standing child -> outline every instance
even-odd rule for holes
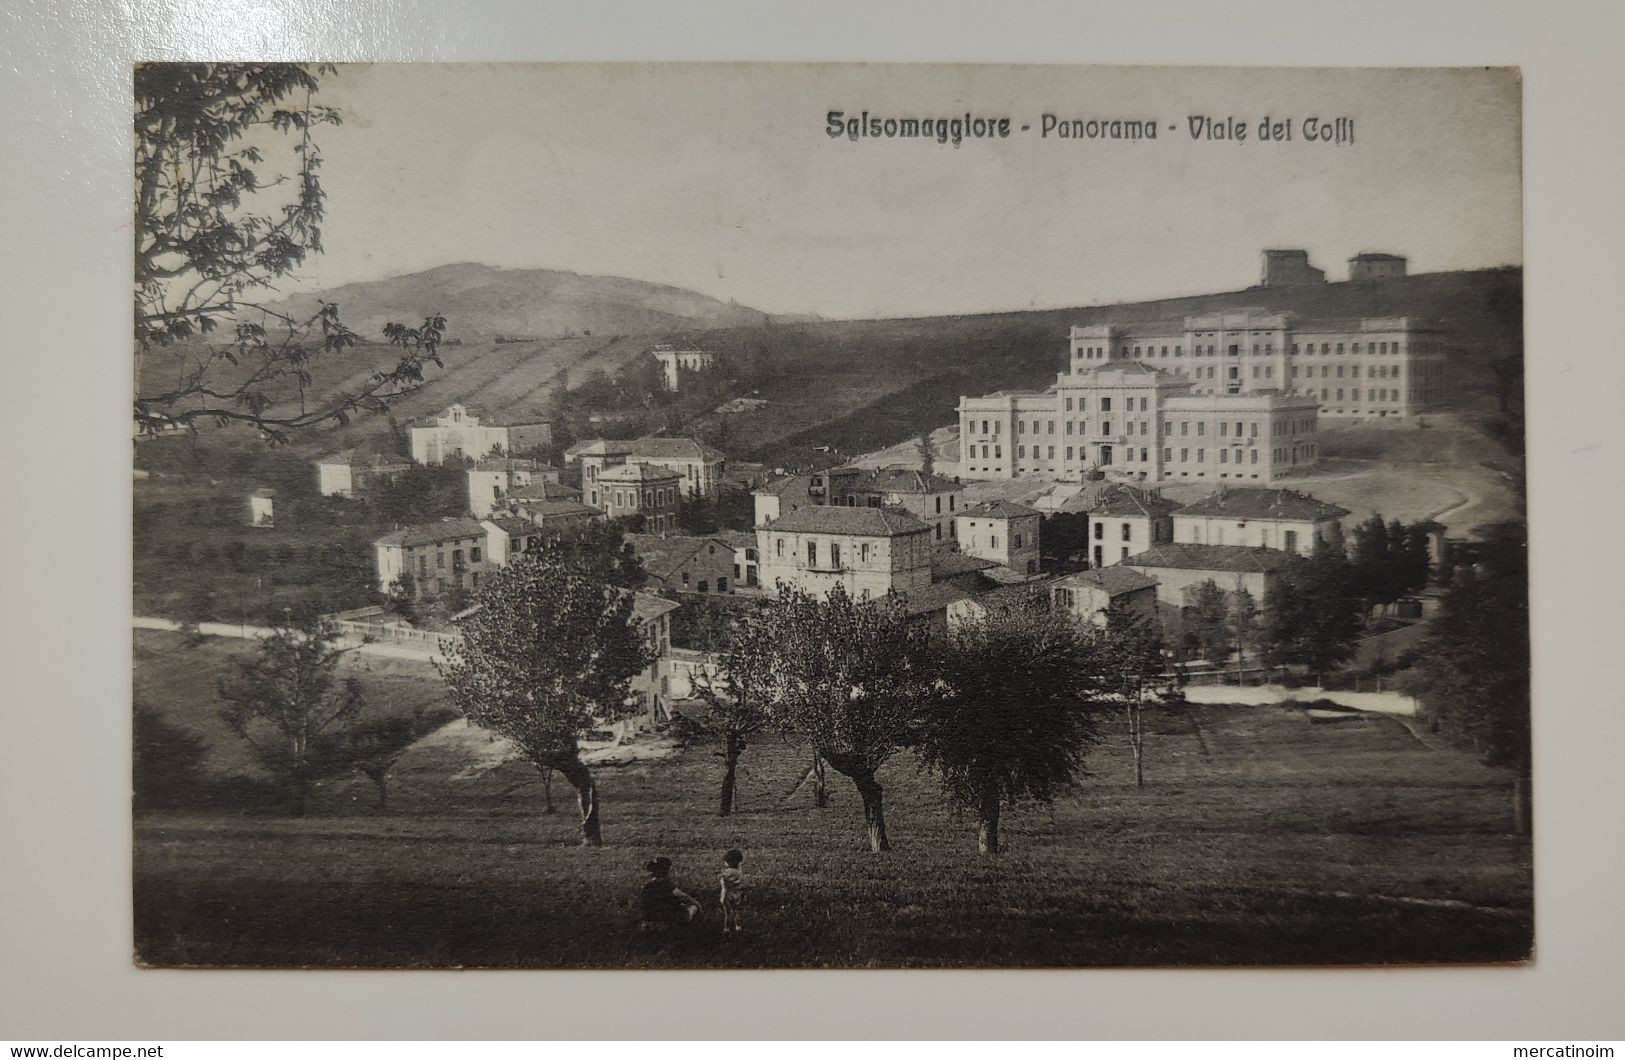
[[[725,867],[720,874],[720,901],[723,923],[722,929],[725,934],[730,930],[739,933],[742,929],[740,915],[741,911],[744,881],[741,869],[743,854],[739,848],[727,850],[724,856]]]

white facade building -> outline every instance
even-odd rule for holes
[[[651,353],[662,365],[665,389],[672,392],[679,391],[682,373],[708,370],[715,366],[715,354],[692,347],[677,348],[669,344],[661,344],[654,347]]]
[[[757,529],[762,587],[770,593],[787,586],[823,596],[839,584],[855,599],[877,598],[894,589],[904,593],[929,587],[932,581],[933,529],[904,509],[822,505],[801,508]]]
[[[1303,555],[1311,554],[1317,541],[1327,536],[1349,511],[1292,490],[1222,487],[1219,491],[1172,513],[1175,544],[1239,545],[1268,548]]]
[[[1318,458],[1317,404],[1313,399],[1266,390],[1244,395],[1196,394],[1194,383],[1169,371],[1134,362],[1115,361],[1091,365],[1077,363],[1042,392],[1000,392],[980,398],[965,397],[959,402],[962,476],[975,479],[1037,478],[1077,481],[1096,469],[1117,480],[1151,482],[1186,480],[1236,480],[1269,482],[1314,464]]]
[[[442,465],[449,459],[482,460],[496,452],[504,455],[523,452],[551,444],[552,435],[550,423],[507,425],[486,424],[466,406],[454,403],[433,419],[431,424],[412,427],[411,432],[412,459],[422,465]]]
[[[1413,416],[1442,403],[1447,395],[1447,345],[1443,332],[1409,316],[1344,319],[1298,319],[1291,315],[1250,308],[1154,324],[1074,326],[1070,332],[1071,362],[1075,369],[1128,361],[1161,369],[1192,384],[1192,394],[1235,395],[1278,392],[1314,398],[1321,414],[1342,417],[1377,418]]]

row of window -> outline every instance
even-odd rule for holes
[[[1405,352],[1401,341],[1376,341],[1367,343],[1321,342],[1318,351],[1322,355],[1342,355],[1346,352],[1356,355],[1363,353],[1380,355],[1399,354]],[[1184,357],[1183,345],[1167,346],[1123,344],[1119,348],[1119,355],[1125,359]],[[1075,357],[1086,360],[1103,360],[1109,357],[1109,349],[1101,346],[1079,346],[1075,352]],[[1412,354],[1431,354],[1443,352],[1443,344],[1436,341],[1413,341],[1410,346]],[[1292,355],[1312,355],[1317,352],[1315,342],[1294,343],[1289,346]],[[1250,343],[1250,353],[1254,356],[1271,356],[1275,354],[1274,343]],[[1193,357],[1217,356],[1215,344],[1194,344],[1191,351]],[[1226,346],[1228,356],[1240,356],[1243,351],[1242,344],[1233,343]]]
[[[641,507],[649,508],[656,507],[668,507],[676,503],[678,490],[674,487],[663,487],[652,489],[639,490],[631,489],[616,489],[605,492],[611,503],[616,508],[639,508],[640,495],[642,503]]]

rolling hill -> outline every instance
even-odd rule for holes
[[[345,324],[364,336],[378,336],[388,321],[415,322],[430,313],[443,313],[451,324],[448,336],[468,341],[501,337],[543,339],[595,334],[669,334],[720,327],[753,326],[764,322],[765,313],[678,288],[632,279],[544,269],[507,269],[472,263],[459,263],[401,276],[343,285],[321,292],[319,298],[339,304]],[[290,297],[285,304],[297,316],[315,312],[318,294]]]
[[[1377,283],[1248,289],[1130,303],[936,317],[833,321],[778,318],[679,289],[628,279],[465,264],[324,291],[353,329],[375,339],[387,320],[413,321],[428,312],[444,312],[450,323],[445,369],[392,410],[399,421],[430,414],[455,401],[479,405],[495,418],[522,419],[540,414],[564,369],[576,379],[597,368],[611,373],[662,339],[686,337],[727,355],[737,372],[737,391],[767,400],[749,412],[701,415],[688,429],[707,432],[734,458],[787,464],[803,462],[813,446],[830,445],[849,455],[889,445],[953,422],[958,396],[1049,384],[1064,361],[1068,329],[1075,324],[1140,322],[1253,306],[1306,318],[1412,315],[1438,323],[1451,333],[1464,404],[1483,404],[1493,385],[1492,364],[1522,355],[1522,271],[1517,267],[1414,275]],[[313,395],[357,385],[381,360],[380,350],[364,348],[317,360]],[[387,431],[383,416],[367,416],[341,432],[318,432],[297,442],[299,449],[343,448]]]

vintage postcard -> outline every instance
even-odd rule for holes
[[[151,63],[133,69],[134,933],[137,962],[157,967],[846,968],[1451,964],[1525,961],[1533,954],[1528,593],[1524,491],[1521,89],[1517,70],[734,64],[320,65]]]

